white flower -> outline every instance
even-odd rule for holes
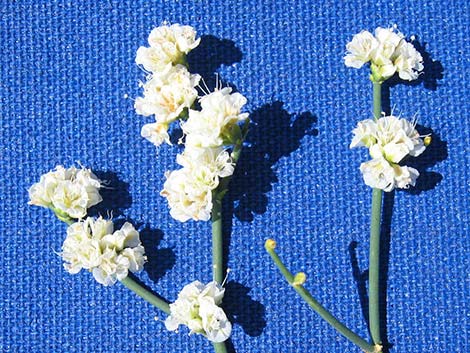
[[[135,108],[137,113],[144,116],[155,115],[156,121],[160,123],[170,123],[176,120],[182,113],[185,108],[190,108],[198,94],[195,88],[198,84],[200,79],[199,75],[190,74],[188,70],[182,65],[176,65],[162,74],[152,75],[148,81],[143,84],[144,92],[144,97],[138,97],[135,101]]]
[[[423,141],[416,130],[414,125],[405,119],[401,119],[394,116],[386,116],[376,120],[376,127],[377,129],[375,137],[379,148],[371,148],[370,151],[373,158],[377,158],[380,153],[389,161],[394,163],[398,163],[407,155],[417,156],[422,153],[425,149]]]
[[[351,42],[349,42],[346,46],[348,53],[344,58],[346,66],[355,68],[359,68],[371,60],[371,54],[374,49],[378,46],[378,40],[369,32],[364,30],[354,36]]]
[[[153,29],[150,34],[148,40],[150,45],[154,47],[158,47],[160,46],[164,47],[169,45],[169,43],[173,44],[178,51],[186,54],[193,49],[198,46],[200,42],[200,38],[196,39],[196,32],[194,28],[190,26],[184,25],[174,24],[170,26],[161,26]]]
[[[372,75],[371,80],[381,82],[389,78],[398,72],[400,78],[411,81],[417,78],[419,71],[423,71],[423,60],[420,54],[416,50],[411,43],[406,42],[404,35],[396,30],[396,26],[389,28],[384,28],[378,27],[375,31],[375,37],[369,31],[362,31],[354,36],[351,42],[346,45],[347,53],[344,58],[346,66],[357,68],[362,67],[365,63],[370,62]]]
[[[160,123],[153,123],[149,124],[145,124],[142,128],[141,131],[141,136],[148,140],[156,146],[160,146],[164,142],[171,145],[170,138],[168,132],[168,125]]]
[[[159,195],[166,197],[170,208],[170,215],[175,219],[184,222],[190,219],[208,221],[210,218],[212,207],[212,189],[218,182],[214,177],[213,173],[204,168],[200,168],[193,170],[187,168],[183,168],[166,174],[167,179],[164,184],[164,188]]]
[[[395,175],[394,170],[390,163],[383,158],[376,158],[360,165],[360,170],[362,173],[365,184],[373,188],[377,188],[386,191],[392,191],[394,187],[394,179]]]
[[[177,156],[177,162],[184,168],[166,174],[167,179],[160,194],[167,198],[170,208],[170,213],[172,217],[182,222],[184,222],[190,219],[208,221],[210,218],[212,207],[212,190],[216,189],[219,184],[220,178],[227,177],[233,174],[234,168],[232,161],[228,152],[221,147],[217,148],[198,148],[186,147],[185,151]]]
[[[176,331],[180,325],[186,325],[190,330],[190,334],[195,333],[202,334],[208,338],[211,342],[222,342],[228,339],[231,333],[232,326],[223,310],[219,305],[221,303],[224,293],[224,289],[215,282],[211,282],[204,286],[200,281],[194,281],[184,287],[182,291],[179,293],[178,298],[174,303],[170,304],[170,315],[165,321],[166,328],[171,331]]]
[[[375,121],[370,119],[359,122],[357,127],[353,130],[354,136],[350,148],[361,146],[368,147],[372,160],[361,164],[360,168],[366,185],[386,191],[390,191],[396,188],[407,188],[411,185],[415,185],[415,181],[419,174],[416,169],[405,166],[398,165],[407,155],[416,156],[420,155],[425,149],[424,143],[416,129],[414,124],[406,120],[393,116],[385,116]]]
[[[400,188],[406,189],[410,187],[410,186],[414,186],[419,175],[419,172],[415,169],[411,167],[395,165],[393,166],[395,174],[394,180],[395,178],[395,187]]]
[[[200,303],[199,314],[202,319],[202,327],[208,339],[213,342],[223,342],[229,338],[231,333],[232,327],[231,323],[227,318],[225,313],[222,308],[221,308],[215,304],[213,299],[209,297],[204,297],[198,302]]]
[[[402,188],[406,189],[415,185],[417,177],[419,176],[419,172],[413,168],[405,166],[400,166],[397,164],[391,164],[383,158],[376,158],[372,160],[361,164],[360,169],[363,174],[365,184],[373,188],[381,189],[388,192],[393,190],[395,188]]]
[[[184,55],[199,45],[200,39],[196,39],[196,32],[191,26],[182,26],[178,24],[170,26],[161,26],[153,29],[149,36],[148,41],[151,47],[141,47],[137,50],[136,59],[136,63],[143,66],[146,70],[153,73],[166,71],[174,64],[184,63],[185,60]]]
[[[373,56],[372,60],[379,65],[383,64],[389,61],[392,57],[396,49],[400,42],[404,37],[402,33],[396,32],[394,27],[390,28],[384,28],[378,27],[375,31],[375,36],[378,42],[378,46],[374,50]]]
[[[202,111],[189,110],[189,117],[187,121],[182,124],[183,131],[186,135],[186,145],[198,147],[218,147],[235,143],[240,134],[240,128],[238,123],[247,119],[249,113],[240,113],[241,108],[246,104],[246,98],[238,93],[231,94],[231,88],[227,87],[204,96],[200,100]]]
[[[55,170],[41,176],[40,181],[32,186],[29,190],[30,204],[53,209],[60,216],[72,218],[83,218],[86,214],[88,208],[101,202],[102,198],[99,193],[99,189],[101,185],[97,177],[88,169],[78,169],[74,167],[66,169],[62,166],[57,166]]]
[[[412,44],[403,40],[401,41],[396,50],[395,55],[394,64],[398,73],[399,77],[404,80],[411,81],[417,79],[420,71],[424,69],[423,63],[423,59],[420,53],[416,50]]]
[[[177,155],[177,163],[185,168],[193,171],[202,168],[208,170],[203,174],[212,174],[215,180],[218,176],[219,178],[227,177],[232,175],[234,171],[234,166],[228,152],[221,147],[217,148],[200,148],[187,146],[183,153]],[[212,187],[213,188],[217,187],[218,183],[217,181]],[[200,172],[196,172],[196,174],[200,174]]]
[[[143,246],[142,246],[139,238],[139,234],[131,224],[127,222],[123,225],[121,229],[113,232],[113,225],[112,221],[101,218],[94,219],[90,217],[84,220],[74,223],[67,228],[67,236],[63,243],[61,255],[64,261],[64,267],[69,273],[74,274],[79,272],[82,268],[91,271],[95,279],[100,283],[106,286],[114,284],[117,280],[121,280],[128,276],[128,271],[134,272],[138,272],[142,270],[146,259]]]
[[[353,131],[354,136],[352,141],[350,145],[350,148],[358,147],[362,146],[369,147],[376,142],[376,131],[377,129],[375,121],[371,120],[372,119],[368,119],[359,122],[357,126]]]

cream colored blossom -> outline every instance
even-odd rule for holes
[[[418,77],[419,72],[423,70],[423,58],[411,43],[406,42],[404,35],[396,30],[396,27],[386,28],[378,27],[375,31],[375,36],[366,31],[362,31],[354,36],[351,42],[346,45],[347,53],[344,58],[346,66],[360,68],[365,63],[370,62],[372,75],[371,80],[378,82],[383,82],[392,76],[397,72],[401,79],[411,81]]]
[[[383,158],[376,158],[361,164],[360,169],[363,175],[365,184],[373,188],[381,189],[387,192],[391,191],[395,188],[402,188],[406,189],[415,185],[417,177],[419,176],[419,172],[413,168],[396,164],[390,163]]]
[[[217,148],[199,148],[187,146],[183,153],[177,155],[177,163],[185,168],[191,170],[195,170],[202,167],[207,169],[209,173],[215,177],[219,177],[221,178],[231,176],[235,170],[229,153],[221,147]]]
[[[172,24],[174,25],[168,26],[164,25],[153,29],[150,34],[148,40],[150,45],[154,47],[166,47],[171,43],[176,49],[178,51],[187,55],[190,51],[198,46],[200,42],[200,38],[196,38],[197,33],[193,27],[186,25]]]
[[[184,152],[177,156],[177,162],[184,168],[167,173],[167,179],[164,184],[164,188],[160,194],[167,199],[170,209],[170,213],[172,217],[180,221],[184,222],[190,219],[208,221],[210,218],[212,207],[212,191],[218,187],[221,178],[229,176],[233,174],[234,168],[232,161],[228,152],[221,147],[217,148],[195,148],[187,146]]]
[[[359,122],[357,126],[353,131],[354,136],[350,145],[350,148],[358,147],[362,146],[369,147],[377,142],[377,136],[376,138],[377,131],[377,127],[375,121],[371,120],[372,119],[368,119]]]
[[[347,66],[355,68],[359,68],[371,60],[371,54],[379,44],[377,40],[370,32],[364,30],[354,36],[351,42],[349,42],[346,46],[348,53],[344,58],[346,67]]]
[[[415,48],[411,43],[402,40],[397,47],[394,56],[394,64],[398,73],[399,77],[404,80],[410,81],[414,80],[418,78],[420,72],[424,69],[423,60],[422,56]]]
[[[190,219],[208,221],[210,218],[212,207],[212,189],[218,182],[212,173],[203,167],[195,170],[185,168],[167,173],[163,189],[160,194],[167,199],[170,209],[170,215],[175,219],[184,222]]]
[[[236,139],[240,137],[240,129],[238,123],[248,119],[248,113],[240,113],[241,109],[246,103],[246,98],[238,93],[231,93],[231,88],[227,87],[204,96],[200,99],[201,111],[189,109],[189,119],[181,125],[186,137],[186,145],[198,147],[219,147],[223,145],[227,145],[234,144]]]
[[[144,254],[144,250],[139,238],[139,234],[131,224],[127,222],[122,226],[120,230],[113,231],[114,227],[112,221],[101,218],[94,219],[89,217],[82,221],[77,222],[70,225],[67,230],[67,236],[63,243],[61,255],[64,261],[64,267],[69,273],[74,274],[78,273],[82,268],[91,271],[95,279],[100,283],[106,286],[114,284],[117,280],[121,280],[127,277],[129,271],[134,272],[138,272],[142,270],[146,258]]]
[[[407,156],[419,156],[425,149],[424,143],[416,129],[414,124],[406,120],[393,116],[385,116],[375,121],[370,119],[359,122],[357,127],[353,130],[354,136],[350,148],[362,146],[368,147],[372,160],[361,164],[360,169],[366,184],[372,187],[381,189],[385,191],[390,191],[396,188],[407,188],[414,185],[419,173],[416,169],[410,167],[397,165]]]
[[[178,298],[174,303],[170,304],[170,315],[165,321],[166,328],[171,331],[176,331],[180,325],[185,325],[190,329],[190,334],[195,333],[201,334],[207,337],[211,342],[222,342],[228,339],[231,333],[232,326],[223,310],[220,306],[224,293],[224,289],[215,282],[211,282],[204,286],[200,281],[195,281],[183,287],[183,290],[179,293]]]
[[[80,169],[73,167],[67,169],[62,166],[57,166],[55,170],[41,176],[40,181],[30,187],[29,192],[30,199],[29,204],[53,209],[59,215],[63,217],[76,218],[82,218],[86,216],[87,209],[97,204],[103,200],[98,191],[101,186],[100,180],[88,169],[84,168]]]
[[[141,132],[141,136],[148,140],[156,146],[160,146],[164,142],[171,145],[170,138],[168,131],[168,125],[160,123],[152,123],[150,124],[146,124],[142,127]]]
[[[180,64],[185,62],[185,55],[199,44],[200,38],[196,39],[196,31],[191,26],[184,26],[177,24],[169,26],[165,25],[156,28],[151,31],[148,40],[150,47],[140,47],[137,52],[136,57],[136,63],[143,66],[148,71],[154,73],[159,73],[167,71],[173,65]]]
[[[371,154],[374,159],[381,153],[389,162],[397,163],[401,161],[406,155],[417,156],[421,154],[425,149],[424,143],[419,134],[416,130],[414,125],[405,119],[400,118],[393,116],[386,116],[377,120],[376,123],[377,130],[376,131],[375,137],[377,141],[376,145],[379,149],[378,153],[371,148]]]
[[[365,184],[373,188],[381,189],[385,191],[389,191],[393,190],[394,186],[394,177],[395,175],[394,170],[390,163],[383,158],[376,158],[364,163],[360,164],[360,170],[362,173]]]
[[[143,84],[144,92],[144,96],[136,98],[134,105],[137,113],[145,116],[154,115],[157,122],[167,124],[173,122],[182,114],[183,110],[191,107],[198,95],[197,91],[195,88],[198,84],[200,79],[199,75],[192,74],[182,65],[176,65],[164,73],[150,76],[149,80]]]

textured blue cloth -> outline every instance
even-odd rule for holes
[[[386,336],[393,352],[470,352],[469,205],[469,57],[469,1],[331,1],[284,0],[231,2],[222,0],[206,1],[5,1],[1,1],[0,103],[1,144],[0,223],[2,277],[0,283],[0,352],[209,352],[213,349],[203,337],[167,332],[161,320],[166,317],[119,284],[109,288],[100,287],[86,271],[74,276],[65,273],[58,252],[67,229],[48,210],[28,206],[27,188],[57,164],[71,165],[78,161],[94,170],[114,188],[105,190],[105,204],[95,212],[111,209],[115,217],[133,221],[142,232],[150,263],[137,278],[164,298],[174,300],[182,286],[194,280],[211,281],[211,240],[209,223],[180,223],[170,218],[166,202],[158,193],[164,181],[163,171],[174,168],[177,149],[164,146],[158,150],[139,136],[141,126],[152,120],[134,113],[132,101],[122,96],[138,97],[141,93],[137,83],[144,75],[134,63],[136,48],[145,44],[149,31],[164,21],[193,25],[203,37],[201,46],[190,55],[191,68],[204,74],[210,83],[215,72],[246,96],[254,124],[249,136],[251,147],[245,149],[224,207],[226,252],[231,270],[224,303],[234,323],[231,347],[237,352],[359,352],[357,348],[336,333],[289,288],[263,249],[265,238],[276,237],[279,253],[293,272],[302,270],[308,274],[307,288],[329,309],[364,338],[368,335],[364,314],[371,190],[363,184],[358,165],[367,159],[366,150],[348,150],[352,129],[358,121],[371,116],[372,89],[365,70],[346,69],[342,60],[346,44],[358,31],[397,23],[404,34],[415,35],[426,62],[426,73],[416,85],[394,84],[384,88],[384,108],[412,118],[416,113],[423,133],[433,131],[434,143],[417,163],[422,176],[416,189],[388,194],[385,201],[382,279],[387,292],[385,304]]]

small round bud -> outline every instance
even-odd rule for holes
[[[303,272],[298,272],[294,277],[294,279],[292,283],[292,286],[299,286],[303,285],[306,281],[306,274]]]
[[[432,137],[429,135],[430,136],[426,136],[424,139],[424,144],[425,146],[429,146],[430,145],[432,141]]]
[[[266,250],[273,250],[276,248],[276,244],[277,245],[275,240],[271,239],[267,239],[265,243],[265,246]]]

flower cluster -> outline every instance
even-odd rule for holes
[[[187,68],[186,59],[186,54],[200,43],[200,39],[196,39],[196,32],[192,27],[176,24],[169,26],[165,25],[155,28],[150,34],[148,40],[150,47],[140,47],[137,52],[136,63],[142,66],[149,74],[145,83],[140,83],[144,91],[143,97],[135,98],[135,109],[138,114],[146,116],[154,115],[155,122],[142,126],[141,135],[157,146],[164,142],[171,144],[168,132],[169,124],[186,115],[186,111],[192,106],[198,95],[196,88],[200,80],[200,76],[190,73]]]
[[[397,73],[401,79],[410,81],[415,80],[423,69],[423,59],[420,53],[416,50],[412,44],[406,41],[403,34],[399,32],[395,32],[395,27],[389,28],[384,28],[378,27],[375,31],[375,36],[369,32],[364,30],[354,36],[351,42],[347,43],[347,54],[344,58],[346,66],[356,68],[360,68],[366,63],[370,62],[372,75],[371,78],[373,81],[382,82]]]
[[[128,276],[128,271],[135,272],[141,271],[146,260],[144,253],[144,248],[141,243],[139,238],[139,234],[131,224],[127,222],[118,230],[114,231],[113,222],[100,217],[96,219],[89,217],[84,220],[71,224],[67,230],[67,236],[63,244],[61,255],[64,261],[64,267],[69,273],[74,274],[78,273],[82,269],[90,270],[97,281],[105,286],[113,285],[117,280],[121,280]]]
[[[239,93],[231,93],[231,88],[227,87],[203,96],[200,100],[201,111],[189,109],[189,117],[186,122],[182,123],[182,129],[185,135],[185,151],[177,157],[177,163],[184,168],[166,174],[166,180],[161,195],[167,198],[169,204],[172,217],[180,221],[184,222],[190,219],[208,221],[210,217],[213,204],[213,192],[219,185],[220,179],[232,175],[234,170],[233,160],[227,149],[241,143],[244,137],[238,122],[244,122],[248,117],[248,113],[240,113],[241,108],[246,104],[246,98]]]
[[[360,168],[365,182],[368,186],[381,189],[385,191],[391,191],[395,188],[407,188],[414,185],[419,173],[416,169],[406,166],[400,166],[399,163],[408,155],[415,157],[421,154],[426,148],[424,143],[419,134],[415,129],[415,125],[406,120],[393,116],[384,116],[375,121],[371,119],[360,121],[357,126],[353,131],[354,136],[349,148],[364,146],[368,147],[372,160],[361,164]]]
[[[98,191],[101,186],[100,180],[88,169],[84,168],[80,169],[73,167],[67,169],[59,165],[55,170],[41,176],[40,181],[32,185],[29,190],[29,204],[49,208],[53,210],[59,218],[63,220],[72,219],[80,219],[86,216],[87,209],[103,200]]]
[[[166,328],[171,331],[176,331],[180,325],[186,325],[190,330],[190,334],[195,333],[201,334],[207,337],[211,342],[222,342],[228,339],[231,333],[232,326],[223,310],[219,305],[221,304],[225,290],[215,282],[211,282],[205,285],[198,281],[194,281],[184,287],[178,296],[178,298],[174,303],[170,304],[170,310],[171,314],[165,321]]]

